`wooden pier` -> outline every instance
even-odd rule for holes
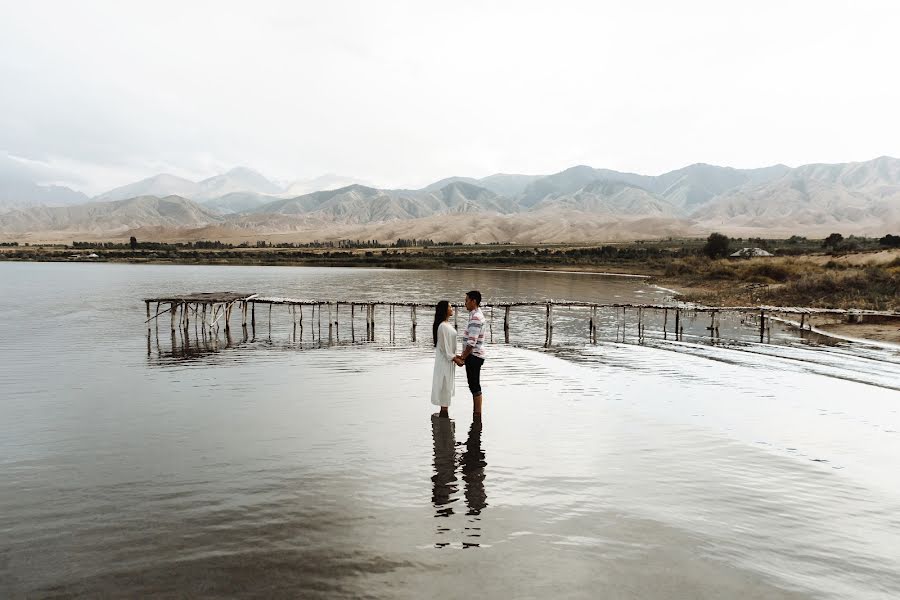
[[[408,311],[412,342],[417,340],[418,308],[434,308],[435,304],[395,301],[360,302],[344,300],[315,300],[264,296],[254,293],[222,292],[205,292],[145,299],[148,334],[151,322],[155,322],[158,329],[161,316],[168,315],[173,336],[178,331],[187,332],[192,321],[196,332],[203,336],[217,336],[221,327],[227,334],[231,331],[233,311],[236,307],[245,336],[249,327],[255,339],[257,326],[257,305],[266,312],[267,329],[271,332],[273,306],[285,306],[296,337],[298,326],[302,334],[304,327],[310,327],[320,341],[325,330],[329,341],[339,339],[342,313],[344,326],[349,325],[351,341],[375,341],[377,321],[386,317],[388,342],[396,338],[398,312]],[[670,304],[604,303],[547,300],[543,301],[502,302],[481,304],[487,320],[489,340],[493,341],[495,311],[502,316],[503,341],[509,342],[512,310],[519,308],[544,309],[544,347],[553,345],[554,315],[556,309],[586,310],[585,321],[589,342],[597,343],[600,311],[614,311],[617,333],[621,326],[623,333],[630,318],[640,340],[644,336],[647,323],[654,317],[654,322],[662,322],[661,332],[663,339],[683,340],[685,317],[695,319],[700,315],[708,315],[709,325],[705,328],[710,338],[718,339],[721,314],[740,314],[744,324],[749,319],[758,327],[760,343],[768,339],[772,317],[799,319],[799,329],[812,330],[812,316],[829,316],[860,320],[869,315],[900,318],[900,312],[767,306],[711,307],[684,303]],[[362,338],[362,326],[357,336],[357,321],[364,316],[366,337]],[[458,307],[454,305],[454,325],[458,327]],[[430,335],[430,315],[426,315]]]

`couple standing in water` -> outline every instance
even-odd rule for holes
[[[433,339],[435,347],[435,360],[431,403],[440,407],[439,417],[449,417],[448,409],[455,391],[455,368],[465,366],[468,385],[473,397],[473,418],[480,421],[482,414],[482,393],[480,381],[480,375],[485,356],[484,316],[480,308],[482,299],[480,291],[472,290],[465,295],[465,306],[469,313],[468,323],[466,328],[462,353],[457,355],[457,331],[449,322],[454,313],[449,301],[443,300],[437,304],[433,330]]]

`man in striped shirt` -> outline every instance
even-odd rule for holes
[[[484,329],[485,319],[480,307],[482,299],[480,291],[472,290],[465,295],[465,308],[470,311],[468,324],[465,333],[464,351],[454,359],[457,365],[461,366],[465,365],[469,388],[473,396],[473,418],[481,420],[483,396],[480,381],[480,373],[485,357],[485,338]]]

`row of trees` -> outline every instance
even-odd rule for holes
[[[451,243],[437,242],[431,239],[410,239],[400,238],[394,243],[383,243],[378,240],[364,240],[314,241],[305,243],[289,242],[274,243],[264,240],[257,241],[252,247],[261,248],[320,248],[329,249],[333,248],[348,249],[371,248],[397,248],[426,247],[438,245],[455,245]],[[120,242],[95,242],[73,241],[72,248],[85,248],[124,249],[129,247],[133,251],[139,249],[148,250],[187,249],[219,249],[250,248],[251,244],[244,242],[236,245],[219,241],[201,240],[193,242],[175,242],[171,243],[155,242],[139,242],[135,236],[131,236],[127,245]],[[18,242],[0,242],[0,246],[18,246]]]
[[[823,247],[833,249],[840,249],[846,246],[847,243],[853,241],[853,236],[846,240],[840,233],[831,233],[823,242]],[[891,248],[895,248],[900,247],[900,236],[888,234],[878,240],[879,245]]]
[[[732,239],[723,234],[715,232],[708,237],[703,249],[704,254],[712,258],[718,258],[726,256],[731,252],[731,245]],[[832,233],[822,241],[822,247],[831,250],[853,250],[858,248],[861,241],[870,241],[865,238],[856,238],[852,236],[845,238],[841,233]],[[900,248],[900,236],[888,234],[878,240],[878,245],[890,248]],[[748,243],[755,247],[768,248],[768,240],[749,238]],[[799,236],[792,236],[786,241],[790,245],[795,245],[807,242],[807,238]]]
[[[384,247],[391,248],[429,247],[459,245],[459,243],[435,242],[431,239],[401,238],[395,242],[384,245],[377,240],[348,240],[320,242],[296,243],[291,242],[275,244],[262,240],[256,242],[255,248],[339,248],[343,249]],[[250,248],[247,242],[236,245],[219,241],[202,240],[194,242],[163,243],[159,242],[138,242],[135,236],[131,236],[128,245],[117,242],[89,242],[73,241],[72,248],[94,248],[123,249],[129,246],[132,251],[139,249],[152,250],[191,249],[217,249]],[[744,242],[743,238],[731,238],[715,231],[707,239],[702,252],[710,258],[721,258],[730,254],[733,242]],[[846,238],[840,233],[832,233],[823,240],[822,247],[831,250],[855,250],[864,242],[871,247],[872,239],[852,237]],[[565,251],[565,255],[588,255],[610,258],[619,254],[621,250],[610,245],[596,248],[578,249]],[[900,248],[900,235],[888,234],[877,240],[879,245],[888,248]],[[768,240],[761,238],[749,238],[745,241],[751,246],[769,249],[774,240]],[[790,247],[809,242],[806,237],[792,236],[785,241]],[[0,246],[14,247],[20,245],[16,242],[0,242]],[[542,253],[535,247],[535,253]]]

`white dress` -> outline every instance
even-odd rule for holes
[[[437,343],[435,349],[435,359],[431,400],[432,404],[445,407],[450,405],[452,397],[455,393],[455,372],[457,365],[452,361],[456,354],[457,332],[450,323],[445,321],[439,325],[437,335]]]

